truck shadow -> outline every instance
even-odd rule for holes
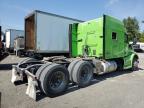
[[[127,74],[134,72],[136,71],[127,70],[123,70],[125,71],[119,71],[107,73],[103,75],[94,75],[94,79],[98,80],[96,81],[99,82],[105,80],[109,78],[110,78],[122,75]]]
[[[16,86],[24,84],[27,86],[28,85],[25,81],[19,80],[18,80],[14,82],[15,87]]]
[[[0,64],[0,70],[11,70],[12,69],[12,65],[16,65],[18,63],[12,63],[8,64]]]
[[[144,53],[144,51],[142,50],[135,50],[135,52],[140,53]]]
[[[138,70],[134,71],[128,70],[122,71],[118,71],[109,73],[102,75],[95,75],[94,73],[93,80],[92,79],[91,84],[88,86],[87,87],[91,86],[105,80],[108,78],[110,78],[122,75],[127,74],[134,72],[137,72],[139,70],[144,70],[144,69],[140,68]],[[53,98],[61,96],[75,91],[80,89],[84,89],[83,88],[79,88],[76,84],[70,84],[67,90],[63,93],[57,96],[50,97],[51,98]],[[48,97],[50,96],[47,96],[39,91],[38,93],[37,91],[37,100],[35,101],[38,101],[46,97]],[[84,88],[86,88],[85,86]]]
[[[6,58],[9,54],[7,53],[2,54],[4,55],[0,55],[0,61],[1,61]]]

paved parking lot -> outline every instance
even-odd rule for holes
[[[2,108],[144,108],[144,55],[143,53],[139,53],[140,61],[139,66],[139,70],[134,72],[127,71],[119,72],[115,72],[107,74],[100,76],[96,76],[96,79],[93,80],[91,85],[85,88],[83,88],[79,89],[77,86],[69,88],[65,94],[54,98],[50,98],[43,95],[38,96],[38,98],[37,102],[28,97],[25,93],[26,89],[27,86],[25,84],[21,84],[16,86],[10,83],[11,75],[11,65],[16,63],[25,58],[19,58],[11,55],[6,58],[2,61],[0,63],[0,92],[2,92]]]

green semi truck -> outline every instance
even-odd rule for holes
[[[116,19],[109,16],[104,15],[103,17],[93,20],[78,24],[73,24],[72,27],[72,31],[71,35],[72,39],[72,57],[76,57],[80,56],[87,57],[92,57],[105,60],[108,61],[115,61],[117,65],[120,69],[125,69],[132,68],[133,59],[138,59],[138,57],[134,51],[130,47],[128,43],[128,38],[126,32],[126,30],[122,22]]]
[[[26,93],[27,94],[34,99],[36,99],[36,86],[44,93],[49,96],[56,96],[64,92],[67,88],[70,83],[78,85],[80,87],[84,87],[89,85],[93,77],[93,74],[101,75],[107,73],[119,70],[127,69],[136,70],[138,67],[138,55],[136,54],[128,43],[128,39],[126,31],[124,24],[120,21],[112,17],[104,15],[100,18],[80,23],[70,24],[69,29],[69,46],[70,48],[69,57],[61,56],[52,56],[42,59],[44,60],[39,60],[32,58],[28,58],[22,61],[18,65],[14,65],[12,71],[12,80],[13,84],[16,80],[17,76],[19,76],[23,79],[28,78],[28,85]]]

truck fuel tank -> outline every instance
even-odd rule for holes
[[[93,72],[100,75],[101,74],[102,74],[111,72],[116,71],[117,67],[117,63],[114,61],[100,61],[100,60],[94,63],[95,62],[93,62],[95,66],[95,71]]]
[[[114,61],[102,61],[101,63],[100,70],[101,70],[100,74],[108,73],[111,72],[116,71],[117,67],[117,63]]]

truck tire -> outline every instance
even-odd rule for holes
[[[73,61],[72,61],[68,67],[69,74],[70,80],[71,81],[73,82],[72,75],[73,70],[75,66],[80,60],[81,59],[77,59]]]
[[[132,71],[136,71],[138,68],[138,58],[134,57],[132,64],[132,68],[131,69]]]
[[[38,86],[40,90],[40,91],[44,92],[43,91],[41,88],[42,88],[40,83],[40,79],[41,73],[42,73],[44,69],[50,65],[52,64],[49,62],[47,63],[42,65],[37,71],[35,75],[38,80]]]
[[[79,87],[83,87],[88,86],[92,78],[93,74],[93,68],[91,64],[87,61],[79,61],[75,66],[73,70],[72,76],[73,78],[73,80]]]
[[[57,64],[52,64],[50,65],[43,70],[40,76],[40,82],[41,90],[47,95],[52,97],[55,96],[59,95],[64,92],[67,87],[68,87],[69,79],[69,75],[68,71],[64,66]]]
[[[37,79],[40,79],[40,76],[43,70],[47,67],[53,63],[49,62],[47,63],[42,65],[37,71],[35,75],[36,75]]]

